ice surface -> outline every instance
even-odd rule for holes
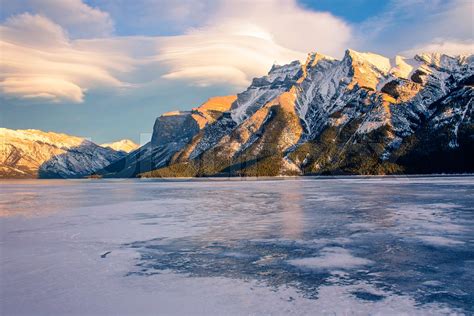
[[[394,315],[473,314],[474,247],[473,177],[373,177],[351,178],[310,178],[282,180],[148,181],[99,180],[69,181],[7,181],[0,184],[0,315],[203,315],[215,314],[238,315],[335,315]]]
[[[440,236],[418,236],[418,238],[427,243],[430,244],[438,246],[448,246],[459,245],[464,244],[464,242]]]
[[[355,268],[361,266],[367,265],[371,263],[371,261],[366,259],[352,256],[349,251],[343,248],[339,247],[328,247],[321,250],[321,256],[317,257],[309,258],[305,258],[289,260],[288,263],[297,266],[305,268],[314,269],[322,269],[337,268],[344,269]]]

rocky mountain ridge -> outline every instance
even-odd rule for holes
[[[38,130],[13,130],[4,128],[0,128],[0,178],[78,178],[90,175],[95,171],[104,167],[116,160],[125,156],[125,152],[102,147],[84,138],[59,133],[45,132]]]
[[[167,120],[165,115],[157,119],[150,150],[161,154],[141,160],[143,168],[135,168],[129,175],[166,177],[179,176],[261,176],[323,174],[373,174],[455,172],[473,172],[473,129],[472,118],[474,56],[450,56],[442,54],[420,54],[410,58],[401,57],[389,58],[380,55],[347,50],[343,59],[339,60],[317,53],[310,53],[304,65],[297,61],[281,66],[273,66],[266,76],[254,79],[249,87],[232,101],[227,111],[222,111],[216,120],[193,128],[188,114],[179,114],[180,120],[174,119],[172,128],[163,123]],[[417,159],[428,159],[432,153],[436,158],[431,167],[419,168]],[[170,137],[163,136],[171,130],[182,131]],[[441,137],[442,141],[436,149],[432,142]],[[113,171],[100,173],[106,176],[116,176]],[[134,165],[134,157],[123,158]],[[419,152],[419,148],[426,148],[424,153]]]

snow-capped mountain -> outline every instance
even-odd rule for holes
[[[372,174],[458,172],[474,171],[474,129],[472,121],[474,92],[474,56],[451,56],[435,53],[415,55],[412,59],[399,56],[389,58],[375,54],[347,50],[343,59],[339,60],[317,53],[311,53],[304,64],[297,61],[281,66],[273,66],[268,75],[255,79],[245,91],[230,99],[213,120],[204,120],[198,125],[195,117],[200,111],[173,113],[161,116],[156,120],[152,142],[121,160],[127,163],[102,173],[111,176],[124,175],[122,170],[134,165],[126,174],[131,177],[152,169],[142,176],[274,175],[317,174]]]
[[[450,56],[442,54],[420,54],[410,58],[398,56],[390,58],[375,54],[347,50],[345,56],[339,60],[317,53],[310,53],[305,63],[297,61],[281,66],[273,66],[266,76],[255,78],[247,89],[235,96],[214,97],[192,110],[166,113],[156,119],[151,141],[140,148],[129,140],[97,145],[83,138],[33,130],[18,130],[0,129],[1,148],[0,173],[1,177],[81,177],[94,174],[107,177],[168,176],[209,176],[230,175],[261,176],[319,174],[381,174],[449,172],[474,172],[474,127],[473,123],[474,77],[474,56]]]
[[[45,132],[37,130],[13,130],[4,128],[0,128],[0,178],[74,178],[86,176],[103,167],[124,156],[126,154],[109,148],[104,148],[83,138],[62,134],[50,132]]]
[[[127,139],[123,139],[115,142],[108,143],[104,143],[99,145],[105,148],[109,148],[112,149],[116,151],[121,151],[127,153],[128,153],[139,148],[140,146],[132,141],[132,140]]]

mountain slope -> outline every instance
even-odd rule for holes
[[[165,116],[156,120],[152,143],[159,154],[141,159],[142,167],[129,175],[166,177],[175,176],[210,176],[227,175],[264,176],[307,174],[378,174],[444,172],[474,172],[472,149],[473,131],[472,115],[474,56],[451,56],[440,54],[419,54],[412,58],[401,57],[389,58],[375,54],[347,50],[343,59],[339,60],[316,53],[310,53],[304,65],[296,61],[286,65],[273,67],[266,76],[254,79],[249,87],[237,96],[226,112],[224,108],[217,119],[198,125],[189,114],[182,114],[169,125]],[[125,159],[132,166],[136,158],[130,155]],[[431,160],[432,166],[422,163],[422,159]]]
[[[92,174],[95,170],[99,169],[124,156],[124,153],[99,146],[83,138],[63,134],[33,130],[12,130],[4,128],[0,128],[0,178],[74,178],[86,176]]]

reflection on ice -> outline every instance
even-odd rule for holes
[[[362,258],[352,256],[349,251],[343,248],[339,247],[328,247],[321,249],[319,257],[315,257],[295,259],[289,260],[288,263],[299,267],[313,269],[328,269],[332,268],[345,269],[350,269],[370,264],[372,261]]]
[[[312,314],[316,311],[323,314],[413,314],[474,313],[474,211],[474,178],[390,178],[312,179],[271,181],[85,181],[7,182],[1,185],[0,198],[1,303],[4,314],[98,314],[137,313],[155,310],[160,314]]]
[[[417,236],[419,239],[429,244],[437,246],[450,246],[461,245],[465,243],[462,241],[452,239],[440,236]]]

